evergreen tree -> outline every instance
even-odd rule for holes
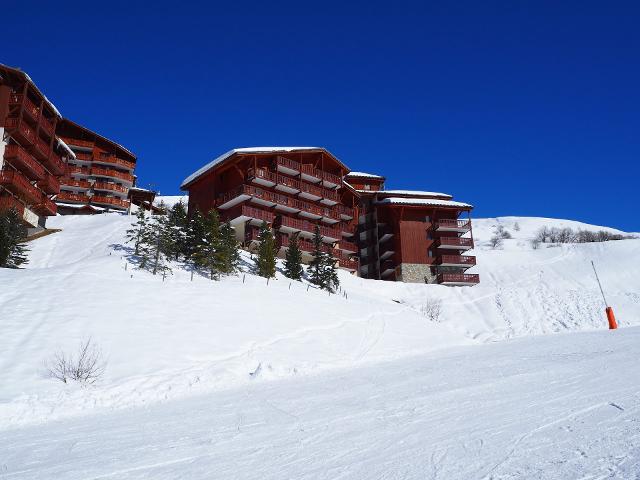
[[[172,243],[171,232],[166,215],[157,215],[152,218],[148,225],[148,234],[146,234],[140,246],[140,250],[142,258],[140,268],[145,268],[151,271],[155,275],[159,273],[163,275],[171,273],[171,269],[167,263],[167,258],[172,251]]]
[[[309,265],[308,271],[309,275],[309,281],[313,284],[323,288],[322,276],[323,276],[324,257],[325,255],[323,250],[324,248],[319,226],[316,224],[313,240],[314,247],[313,252],[313,258]]]
[[[27,230],[22,222],[20,214],[14,207],[4,212],[0,213],[0,267],[9,268],[18,268],[22,265],[28,262],[27,256],[28,250],[24,242],[27,235]]]
[[[235,231],[228,221],[223,223],[220,227],[221,253],[220,251],[221,268],[221,272],[228,275],[236,272],[239,267],[240,259],[239,246],[235,236]]]
[[[260,243],[259,243],[257,263],[257,271],[258,275],[268,278],[275,277],[276,267],[275,243],[273,233],[265,220],[261,227],[258,239]]]
[[[188,223],[185,242],[185,258],[193,263],[197,265],[197,257],[196,253],[200,250],[204,242],[206,229],[206,219],[199,210],[195,210],[192,215],[188,218]]]
[[[187,212],[184,203],[181,201],[173,205],[173,206],[168,212],[167,216],[172,238],[172,250],[171,255],[175,260],[179,259],[181,255],[186,257],[188,252],[187,244],[188,232],[188,221]]]
[[[144,244],[149,233],[149,223],[145,209],[139,206],[135,215],[136,219],[131,225],[131,228],[126,231],[127,243],[134,243],[134,255],[140,255],[140,246]]]
[[[286,251],[286,255],[284,265],[284,273],[286,277],[296,280],[300,280],[303,274],[302,259],[302,253],[299,246],[298,235],[297,233],[289,237],[289,245]]]
[[[333,247],[330,247],[327,254],[325,255],[323,264],[322,273],[322,288],[329,291],[334,292],[339,286],[339,280],[337,272],[336,264],[337,260],[333,254]]]
[[[209,273],[211,280],[217,279],[224,267],[223,262],[223,258],[219,216],[216,210],[212,208],[207,216],[203,218],[202,225],[203,230],[201,240],[195,239],[193,258],[196,266],[206,269]]]

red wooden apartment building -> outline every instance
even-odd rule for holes
[[[58,124],[57,133],[71,149],[74,154],[69,160],[65,176],[61,180],[61,190],[56,200],[60,214],[98,213],[107,210],[126,211],[130,206],[129,191],[135,182],[134,171],[136,164],[136,156],[124,147],[113,141],[67,119],[63,119]]]
[[[428,192],[384,191],[384,177],[351,171],[326,149],[313,147],[255,147],[234,149],[220,156],[190,176],[182,183],[181,188],[189,192],[189,210],[199,209],[202,213],[216,207],[224,220],[229,220],[235,228],[237,237],[246,248],[252,248],[257,240],[260,225],[265,221],[274,229],[279,252],[283,255],[292,234],[298,234],[307,261],[311,258],[313,233],[317,224],[327,248],[334,248],[339,266],[367,278],[411,282],[435,282],[450,285],[473,285],[479,282],[478,275],[464,273],[475,264],[475,257],[463,255],[473,244],[470,221],[458,219],[460,215],[471,210],[471,205],[453,201],[449,195]]]
[[[17,209],[26,225],[33,229],[44,228],[47,216],[54,216],[58,210],[51,197],[60,192],[59,178],[64,174],[66,160],[73,155],[66,145],[55,135],[57,125],[61,118],[60,114],[53,104],[43,95],[27,74],[17,69],[0,64],[0,210]]]

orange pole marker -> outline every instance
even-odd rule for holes
[[[606,313],[608,321],[609,327],[609,329],[617,329],[617,324],[613,310],[611,307],[606,307]]]

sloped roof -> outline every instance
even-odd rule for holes
[[[384,176],[373,174],[362,172],[354,172],[352,171],[345,175],[345,177],[369,178],[384,180],[385,178]]]
[[[449,200],[438,199],[422,198],[391,197],[390,197],[374,201],[374,203],[378,205],[393,204],[420,206],[433,206],[448,207],[468,209],[473,209],[472,205],[466,203]]]

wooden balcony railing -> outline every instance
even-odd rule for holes
[[[330,200],[335,202],[339,202],[339,196],[337,191],[325,188],[322,188],[322,197],[325,199]]]
[[[242,204],[224,212],[224,219],[231,221],[241,217],[246,217],[251,220],[264,221],[268,223],[272,223],[274,218],[274,214],[268,211]]]
[[[85,161],[92,161],[93,159],[93,157],[91,153],[83,152],[77,152],[75,153],[77,161],[78,160]]]
[[[330,219],[338,221],[341,220],[341,217],[338,210],[335,208],[324,207],[320,207],[321,209],[321,213],[324,219],[325,218]]]
[[[40,125],[41,127],[48,135],[53,136],[55,129],[53,121],[43,115],[41,118]]]
[[[340,225],[340,229],[342,233],[349,235],[347,236],[354,235],[356,232],[356,226],[352,224],[344,222],[343,221]]]
[[[442,273],[437,276],[438,283],[444,283],[467,284],[479,284],[479,274],[468,274],[446,273]]]
[[[341,238],[341,234],[339,229],[325,226],[320,226],[320,231],[323,237],[327,237],[335,239],[339,239]]]
[[[338,246],[340,250],[348,251],[353,253],[358,252],[358,247],[355,243],[346,241],[344,240],[340,240]]]
[[[91,167],[91,176],[109,177],[116,178],[129,182],[133,182],[133,177],[130,173],[122,172],[112,169],[97,167]]]
[[[61,175],[65,173],[66,169],[66,165],[59,155],[55,152],[51,152],[47,159],[43,162],[49,171],[55,175]]]
[[[76,179],[68,177],[64,177],[60,179],[61,186],[65,186],[74,187],[83,189],[87,189],[91,188],[92,184],[88,181],[83,179]]]
[[[296,161],[295,161],[281,156],[277,156],[276,159],[276,168],[281,167],[298,172],[300,171],[300,163]]]
[[[320,172],[315,168],[313,164],[302,164],[301,167],[301,173],[309,176],[314,178],[318,180],[322,179],[321,178]]]
[[[472,266],[476,265],[476,256],[454,255],[441,255],[436,258],[436,264],[446,264],[466,266]]]
[[[45,160],[48,158],[51,151],[50,144],[47,143],[38,136],[36,136],[35,140],[32,145],[32,149],[31,149],[35,156],[41,160]]]
[[[24,175],[17,171],[8,170],[0,171],[0,185],[4,186],[5,188],[21,198],[28,204],[36,203],[41,197],[42,193],[38,188],[32,185]]]
[[[340,185],[341,184],[341,180],[340,176],[337,175],[329,172],[321,172],[322,180],[329,183],[336,185]]]
[[[130,170],[134,170],[135,166],[135,163],[124,159],[119,158],[114,155],[105,153],[106,152],[101,152],[97,158],[93,156],[93,161],[103,163],[117,165],[123,168]]]
[[[346,255],[340,252],[336,252],[335,255],[338,261],[338,265],[343,268],[350,270],[358,270],[359,262],[358,258],[353,256]]]
[[[300,181],[296,179],[280,174],[276,174],[276,181],[278,185],[285,186],[293,190],[300,191]]]
[[[34,129],[30,126],[24,122],[19,122],[19,119],[14,117],[8,117],[5,121],[5,127],[14,138],[19,142],[24,145],[32,145],[36,140],[36,134]]]
[[[437,247],[444,246],[456,247],[469,248],[473,248],[473,241],[471,238],[453,237],[440,237],[435,242]]]
[[[441,219],[435,222],[435,230],[444,230],[449,229],[461,231],[468,231],[471,225],[470,220],[459,219]]]
[[[301,251],[308,253],[313,253],[315,250],[315,246],[312,240],[302,238],[298,238],[298,244]],[[281,233],[277,235],[276,244],[278,248],[289,248],[291,236]],[[326,253],[331,247],[327,244],[323,243],[320,250]]]
[[[258,168],[254,169],[252,168],[247,171],[248,178],[252,180],[255,179],[262,179],[271,183],[277,183],[277,176],[275,173],[271,172],[266,169],[262,168]]]
[[[48,194],[53,195],[60,193],[60,184],[57,178],[51,174],[47,174],[45,178],[37,183],[38,187]]]
[[[309,233],[314,233],[316,225],[312,223],[305,220],[295,218],[284,215],[283,214],[280,218],[279,226],[283,227],[287,227],[295,230],[308,232]]]
[[[49,198],[45,195],[43,195],[38,203],[33,205],[33,210],[41,215],[48,216],[52,216],[56,215],[57,211],[57,205]]]
[[[106,182],[95,182],[93,188],[96,190],[103,190],[122,193],[127,195],[128,191],[126,187],[119,185]]]
[[[107,205],[121,208],[125,208],[125,209],[129,207],[129,201],[114,197],[110,197],[98,195],[94,195],[91,199],[91,203],[94,204]]]
[[[15,197],[7,195],[8,196],[0,196],[0,212],[6,211],[13,208],[22,216],[24,212],[24,205],[19,201]]]
[[[73,203],[88,203],[92,199],[89,196],[82,194],[66,192],[62,192],[57,195],[55,200],[64,203],[68,202]]]
[[[323,191],[324,189],[314,184],[311,184],[307,182],[301,181],[300,184],[300,188],[301,192],[308,193],[308,194],[322,198],[323,196]]]
[[[340,204],[336,206],[338,212],[341,216],[342,218],[349,219],[353,219],[354,213],[354,209],[350,207],[343,205]]]
[[[40,180],[44,178],[46,174],[45,170],[42,165],[38,162],[22,147],[16,144],[10,144],[5,147],[5,152],[4,157],[16,168],[23,172],[28,177],[33,180]]]
[[[34,121],[38,120],[40,113],[39,107],[34,104],[29,98],[21,94],[17,94],[14,93],[10,95],[9,104],[15,106],[24,105],[24,112],[30,116]]]
[[[94,142],[92,141],[77,139],[66,137],[61,137],[64,142],[68,145],[71,146],[75,146],[89,148],[93,148],[94,146]]]
[[[81,175],[90,176],[91,174],[91,169],[87,167],[70,166],[69,165],[68,170],[70,174]]]

